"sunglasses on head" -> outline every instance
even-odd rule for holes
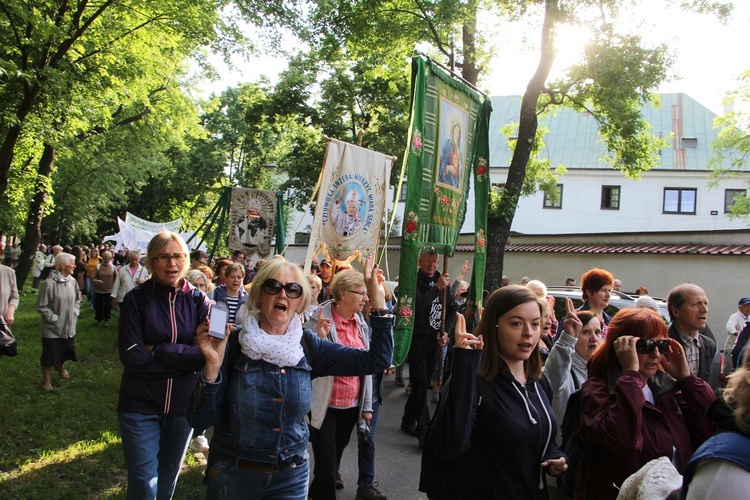
[[[658,348],[660,354],[664,354],[668,353],[670,345],[669,339],[662,339],[655,341],[651,339],[639,339],[636,343],[636,349],[637,353],[644,354],[650,354],[654,352],[654,350]]]
[[[270,295],[276,295],[280,293],[283,288],[288,298],[299,298],[303,292],[303,287],[298,283],[293,282],[284,284],[277,280],[270,277],[269,279],[265,280],[261,286],[262,291]]]

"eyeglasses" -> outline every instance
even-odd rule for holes
[[[361,297],[365,297],[369,298],[369,293],[367,292],[362,292],[354,290],[349,290],[349,292],[359,295]]]
[[[154,258],[159,260],[162,264],[168,264],[172,258],[176,263],[180,264],[184,262],[186,257],[185,253],[176,253],[172,254],[166,253],[158,253]]]
[[[264,293],[271,295],[276,295],[280,293],[283,288],[288,298],[299,298],[303,292],[303,287],[298,283],[293,282],[285,284],[283,284],[279,281],[275,279],[270,278],[262,283],[261,288]]]
[[[669,351],[670,345],[669,339],[662,339],[655,341],[651,339],[639,339],[636,343],[636,349],[637,353],[644,354],[650,354],[654,352],[654,350],[658,348],[660,354],[665,354]]]

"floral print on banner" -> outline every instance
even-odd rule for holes
[[[413,136],[411,148],[412,153],[417,157],[421,156],[422,149],[423,145],[422,138],[422,134],[419,130],[415,128],[413,132]]]
[[[414,298],[405,296],[400,298],[399,297],[398,320],[398,325],[406,327],[411,326],[413,322],[413,307],[412,307]]]
[[[486,253],[486,239],[484,229],[480,229],[476,234],[476,238],[475,251],[482,253]]]
[[[477,173],[476,171],[477,177],[477,181],[482,181],[486,180],[488,174],[487,161],[485,158],[480,157],[478,162]]]
[[[418,221],[418,216],[413,212],[408,212],[404,225],[404,233],[403,237],[407,240],[415,240],[417,235]]]

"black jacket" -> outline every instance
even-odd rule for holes
[[[478,384],[476,375],[482,351],[454,349],[454,362],[452,376],[446,385],[430,429],[429,442],[437,457],[450,462],[449,475],[444,493],[437,498],[448,499],[466,498],[489,499],[548,499],[545,479],[541,465],[546,459],[564,457],[555,442],[557,426],[550,404],[538,380],[530,380],[522,386],[507,370],[503,370],[491,384],[493,389],[491,418],[477,418]]]
[[[700,349],[699,364],[699,372],[695,375],[710,384],[712,362],[717,350],[716,343],[707,336],[699,333],[702,345]],[[669,337],[678,341],[684,348],[686,347],[680,336],[679,332],[673,322],[673,324],[669,326]]]

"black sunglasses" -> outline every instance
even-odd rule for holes
[[[279,281],[275,279],[269,278],[262,283],[261,287],[262,291],[270,295],[276,295],[280,293],[284,288],[287,298],[299,298],[303,292],[303,287],[298,283],[293,282],[285,284],[283,284]]]
[[[670,346],[669,339],[662,339],[655,341],[651,339],[642,339],[637,340],[636,345],[636,349],[637,353],[644,354],[652,354],[657,347],[660,354],[664,354],[668,353]]]

